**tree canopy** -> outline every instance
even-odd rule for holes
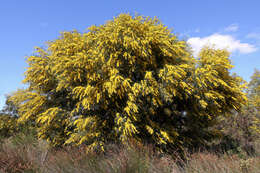
[[[24,81],[29,87],[24,90],[17,91],[10,99],[17,106],[20,123],[31,121],[38,126],[38,137],[49,140],[53,145],[74,144],[86,143],[90,149],[97,148],[102,149],[107,142],[126,142],[130,139],[142,142],[152,143],[162,149],[175,149],[204,142],[214,135],[215,131],[210,131],[210,127],[214,124],[217,117],[222,116],[235,110],[239,110],[246,101],[242,79],[231,75],[229,71],[232,67],[229,57],[229,53],[225,50],[218,50],[207,47],[200,52],[199,57],[193,57],[189,47],[186,42],[181,40],[156,18],[137,16],[133,17],[127,14],[122,14],[103,25],[89,27],[87,32],[81,33],[75,31],[62,33],[58,39],[48,42],[46,49],[36,48],[35,54],[27,58],[28,66]]]

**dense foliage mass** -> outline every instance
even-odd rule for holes
[[[246,96],[242,91],[244,87],[242,80],[238,77],[232,76],[229,71],[232,67],[228,51],[205,48],[200,52],[199,57],[193,57],[185,41],[181,41],[165,26],[156,18],[144,18],[140,16],[133,17],[126,14],[122,14],[103,25],[90,27],[86,33],[72,32],[65,32],[57,39],[48,43],[47,49],[37,48],[35,54],[29,57],[27,61],[29,66],[26,72],[24,83],[28,84],[28,89],[18,91],[9,99],[18,107],[19,123],[32,122],[38,127],[38,137],[49,140],[53,145],[74,144],[86,143],[90,149],[96,148],[103,149],[106,143],[113,142],[126,142],[131,139],[145,143],[152,143],[162,149],[169,150],[189,146],[199,145],[219,133],[210,129],[215,123],[217,117],[226,115],[235,110],[239,110],[246,101]]]

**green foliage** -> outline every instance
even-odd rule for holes
[[[1,114],[0,117],[0,137],[3,138],[11,136],[16,132],[17,132],[17,119],[13,117],[8,116],[10,115]]]
[[[1,111],[0,114],[0,139],[9,138],[9,137],[17,135],[18,133],[25,134],[34,134],[34,138],[35,136],[35,125],[32,121],[28,121],[24,123],[18,123],[18,119],[19,117],[17,107],[10,99],[11,95],[7,96],[5,105]]]
[[[9,100],[10,96],[9,95],[6,99],[6,102],[4,108],[1,110],[0,115],[0,138],[4,138],[9,137],[16,133],[19,130],[17,122],[17,116],[18,118],[16,106]]]
[[[260,137],[260,72],[259,70],[255,70],[254,74],[252,75],[251,80],[249,84],[249,90],[248,94],[249,100],[248,109],[251,109],[252,112],[251,113],[253,117],[252,125],[250,127],[253,132],[253,133],[257,133]]]
[[[255,70],[255,73],[252,75],[251,80],[248,85],[247,94],[248,100],[247,104],[243,106],[241,112],[237,113],[233,112],[230,116],[225,118],[221,118],[218,128],[222,130],[223,136],[221,140],[221,144],[222,148],[226,151],[232,151],[230,152],[240,153],[247,152],[247,154],[254,154],[259,155],[260,153],[257,149],[257,144],[260,140],[260,111],[259,113],[260,107],[259,101],[260,95],[260,74],[258,70]]]
[[[152,143],[161,149],[168,151],[186,146],[200,145],[218,133],[208,129],[215,124],[216,118],[234,110],[239,110],[246,101],[246,97],[242,90],[241,79],[230,75],[229,71],[232,67],[229,60],[229,55],[227,51],[208,48],[203,49],[197,59],[193,58],[185,41],[180,40],[165,26],[156,18],[146,18],[139,16],[133,17],[126,14],[122,14],[103,25],[90,27],[86,33],[72,32],[65,32],[57,39],[48,43],[48,49],[36,48],[35,54],[27,58],[28,66],[24,82],[29,85],[28,89],[17,91],[11,98],[12,102],[18,106],[19,122],[26,122],[30,121],[36,123],[38,128],[38,137],[49,140],[53,145],[74,144],[87,144],[89,150],[95,148],[103,150],[106,143],[113,142],[125,143],[131,139],[144,143]]]

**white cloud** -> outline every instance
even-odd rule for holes
[[[236,24],[232,24],[230,25],[224,29],[226,30],[224,31],[230,32],[234,32],[238,30],[239,26]]]
[[[212,46],[217,49],[226,49],[231,52],[238,52],[244,54],[251,53],[257,50],[257,49],[255,46],[248,43],[241,43],[240,40],[236,40],[235,38],[230,35],[223,35],[216,33],[206,37],[193,37],[187,40],[188,43],[192,48],[194,55],[197,56],[200,50],[205,46]]]

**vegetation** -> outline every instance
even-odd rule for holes
[[[176,153],[172,153],[172,155],[167,155],[156,152],[153,147],[148,145],[144,146],[133,143],[123,146],[113,145],[109,145],[106,154],[102,154],[94,152],[85,153],[85,146],[83,145],[76,147],[67,146],[62,149],[54,149],[50,148],[46,141],[38,140],[27,134],[17,134],[16,136],[5,140],[0,147],[0,172],[15,173],[23,172],[38,173],[91,173],[170,173],[174,172],[179,173],[192,173],[196,172],[201,173],[220,173],[224,172],[235,173],[258,173],[260,169],[260,158],[247,156],[241,157],[239,155],[226,153],[219,155],[215,153],[206,152],[186,153],[188,159],[184,160],[179,157]]]
[[[156,19],[144,18],[140,16],[134,17],[123,14],[103,25],[90,27],[88,32],[81,34],[76,31],[63,33],[59,39],[49,42],[47,50],[37,48],[35,55],[31,56],[27,59],[29,66],[27,70],[24,82],[29,85],[28,89],[18,91],[9,99],[18,107],[19,122],[26,122],[31,121],[38,126],[38,136],[42,139],[46,139],[55,146],[72,143],[79,144],[85,143],[92,149],[104,150],[105,144],[112,142],[124,143],[131,139],[144,143],[156,144],[160,149],[169,150],[181,149],[185,146],[193,146],[202,144],[217,133],[213,131],[208,131],[209,127],[213,126],[217,117],[222,116],[234,110],[239,110],[246,101],[245,95],[242,91],[241,78],[230,76],[229,71],[232,67],[228,58],[229,54],[224,50],[216,50],[208,48],[202,50],[198,59],[193,58],[185,42],[181,41]]]
[[[6,105],[1,112],[0,121],[0,134],[2,143],[0,149],[0,170],[7,172],[103,172],[216,172],[220,170],[228,172],[257,172],[259,163],[260,149],[259,145],[260,129],[260,72],[256,70],[248,86],[242,78],[230,73],[232,66],[227,51],[206,47],[202,49],[198,57],[193,57],[189,47],[185,41],[180,40],[165,26],[156,18],[133,17],[127,14],[122,14],[103,25],[90,27],[86,33],[80,33],[76,31],[62,33],[58,39],[48,42],[46,49],[36,48],[35,54],[27,58],[28,66],[23,83],[28,85],[28,89],[18,90],[7,97]]]
[[[259,142],[260,132],[260,111],[259,113],[260,107],[259,101],[260,91],[260,74],[258,70],[255,70],[254,74],[252,75],[251,80],[248,85],[247,93],[248,101],[246,105],[242,108],[241,112],[237,113],[235,112],[228,117],[221,119],[219,124],[217,128],[223,131],[221,140],[222,150],[233,150],[233,152],[238,153],[242,150],[247,152],[247,154],[254,154],[258,148],[255,147],[255,143]]]

